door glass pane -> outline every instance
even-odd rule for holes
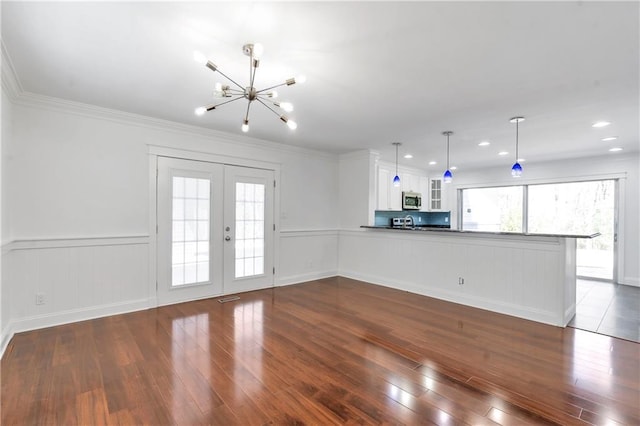
[[[235,241],[236,245],[235,256],[235,277],[240,278],[264,274],[264,209],[265,185],[259,184],[236,182],[236,202]]]
[[[510,186],[506,187],[463,189],[463,229],[496,232],[522,232],[523,204],[523,186]]]
[[[210,260],[209,249],[209,231],[210,181],[205,179],[178,177],[173,177],[172,208],[172,286],[178,286],[197,283],[204,283],[209,281],[209,264]]]
[[[529,209],[528,224],[531,233],[589,234],[598,232],[603,235],[593,239],[577,239],[577,275],[582,276],[607,279],[613,279],[614,209],[614,181],[610,180],[600,181],[537,185],[531,185],[528,190],[529,198],[528,203]]]

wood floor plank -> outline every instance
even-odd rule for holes
[[[45,424],[74,425],[191,424],[250,425],[285,424],[496,424],[507,425],[640,424],[640,344],[570,328],[562,329],[336,276],[297,285],[243,293],[238,301],[222,304],[212,298],[17,334],[10,342],[0,364],[0,422],[4,425]]]

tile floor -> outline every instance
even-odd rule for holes
[[[577,295],[576,315],[568,325],[572,327],[633,341],[640,342],[640,288],[600,281],[582,280],[578,279],[577,284]]]

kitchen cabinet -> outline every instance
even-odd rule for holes
[[[420,176],[410,173],[405,172],[400,174],[401,180],[401,185],[402,191],[411,192],[420,192],[419,184]]]
[[[422,206],[421,211],[429,211],[429,180],[427,176],[420,175],[418,170],[413,171],[401,170],[398,171],[401,183],[400,187],[394,187],[392,182],[396,172],[395,165],[387,165],[387,163],[382,163],[378,166],[377,183],[377,203],[376,205],[378,210],[394,210],[398,211],[402,210],[402,192],[419,192],[422,196]]]
[[[422,205],[419,211],[430,211],[430,192],[429,181],[428,177],[424,176],[419,176],[419,191],[422,196]]]
[[[378,177],[377,210],[401,210],[401,187],[394,187],[392,181],[396,172],[380,167],[378,173]],[[402,183],[402,176],[401,181]]]
[[[441,178],[430,178],[429,180],[428,201],[423,201],[429,205],[429,211],[451,211],[451,207],[449,197],[449,192],[451,189],[450,184],[445,184]]]
[[[442,186],[443,184],[442,179],[430,179],[429,196],[429,209],[432,211],[439,211],[443,209],[443,205],[442,200],[443,190]]]

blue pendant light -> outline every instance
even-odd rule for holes
[[[393,142],[392,145],[395,145],[396,151],[396,172],[395,176],[393,180],[393,186],[396,187],[400,187],[401,182],[399,177],[398,174],[398,148],[401,143],[397,142]]]
[[[447,168],[443,175],[443,182],[446,183],[451,183],[453,176],[452,172],[450,171],[449,164],[449,137],[454,133],[451,131],[445,131],[441,133],[447,137]]]
[[[524,117],[519,116],[517,117],[510,118],[510,122],[516,124],[516,145],[515,162],[511,170],[512,177],[517,178],[522,175],[522,167],[519,163],[519,122],[524,121]]]

